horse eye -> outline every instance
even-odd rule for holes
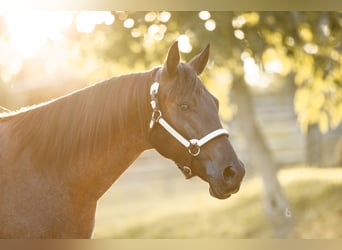
[[[184,103],[180,105],[180,107],[182,111],[186,111],[189,110],[190,107],[189,104]]]

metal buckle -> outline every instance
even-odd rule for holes
[[[151,119],[152,120],[155,122],[159,122],[157,121],[161,118],[162,114],[160,110],[158,108],[157,110],[153,110],[152,114]]]
[[[190,142],[190,146],[188,147],[188,151],[191,155],[195,157],[199,155],[200,153],[200,146],[198,144],[198,140],[196,139],[192,139],[188,142]],[[195,152],[194,150],[195,148]]]
[[[152,129],[155,123],[159,121],[158,120],[162,117],[162,114],[160,110],[158,109],[154,110],[153,111],[151,117],[150,123],[149,125],[150,129]]]

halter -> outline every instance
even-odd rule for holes
[[[171,135],[185,147],[187,148],[189,153],[194,157],[197,157],[200,153],[201,147],[218,136],[225,135],[229,136],[228,130],[221,128],[213,131],[203,137],[199,139],[187,139],[183,136],[175,129],[163,118],[161,110],[159,109],[158,100],[158,95],[157,97],[159,86],[159,82],[155,81],[150,88],[151,106],[153,110],[149,126],[151,130],[156,122],[159,124]],[[189,169],[191,174],[191,169],[187,167],[189,172]]]

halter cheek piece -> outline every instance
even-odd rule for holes
[[[159,109],[158,100],[158,95],[157,97],[159,86],[159,82],[156,81],[151,85],[150,90],[152,113],[149,127],[151,130],[156,123],[160,124],[164,129],[185,147],[188,149],[189,154],[193,156],[193,157],[197,157],[200,153],[201,147],[210,141],[221,135],[225,135],[229,136],[228,131],[222,128],[213,131],[203,137],[199,139],[187,139],[183,136],[176,130],[163,118],[161,110]],[[181,169],[186,176],[191,176],[192,174],[191,168],[182,165]]]

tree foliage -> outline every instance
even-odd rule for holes
[[[258,21],[248,25],[248,23],[241,28],[246,35],[246,40],[248,44],[247,48],[251,50],[255,59],[264,67],[272,60],[281,60],[282,69],[279,74],[283,75],[294,74],[294,82],[297,88],[295,95],[295,109],[298,115],[298,119],[303,129],[306,130],[310,124],[318,123],[319,127],[322,132],[326,132],[329,127],[336,128],[342,120],[342,93],[341,89],[342,85],[342,62],[341,49],[342,31],[341,27],[342,21],[342,17],[341,13],[331,12],[316,12],[312,13],[304,12],[279,12],[275,13],[263,12],[256,14],[260,17]]]
[[[212,60],[208,63],[216,74],[207,73],[203,76],[210,87],[219,95],[222,102],[228,106],[227,93],[232,78],[240,79],[250,74],[252,78],[256,78],[246,64],[249,63],[263,74],[271,76],[275,74],[288,78],[288,84],[292,84],[296,87],[294,103],[299,122],[304,132],[312,124],[318,124],[322,132],[326,132],[330,128],[336,128],[342,121],[342,53],[342,12],[212,12],[204,11],[170,12],[164,11],[136,12],[112,11],[115,21],[109,25],[99,23],[90,33],[82,33],[77,30],[75,25],[70,28],[66,42],[69,53],[78,55],[78,67],[86,68],[85,64],[91,59],[97,65],[96,72],[106,76],[115,68],[117,72],[126,73],[133,70],[145,69],[163,63],[165,52],[173,41],[181,38],[183,42],[182,55],[184,60],[188,60],[209,42],[211,46]],[[0,19],[0,48],[4,47],[2,41],[9,40],[4,21]],[[222,113],[229,114],[226,118],[231,117],[232,109],[227,109]]]
[[[95,30],[104,34],[107,46],[97,47],[97,53],[102,52],[111,60],[116,59],[133,66],[138,64],[147,67],[162,62],[164,54],[170,43],[182,35],[188,38],[193,49],[184,54],[185,59],[192,57],[202,47],[207,43],[211,43],[213,58],[217,67],[223,67],[235,77],[247,73],[243,71],[244,56],[251,57],[263,72],[267,74],[277,74],[290,79],[289,84],[294,84],[296,88],[294,103],[299,122],[304,132],[312,124],[318,124],[321,131],[325,132],[330,128],[336,128],[342,120],[342,56],[341,52],[342,48],[342,14],[337,12],[202,12],[207,17],[201,17],[200,12],[149,12],[115,13],[117,21],[112,26]],[[128,28],[124,28],[126,19],[134,19],[134,25]],[[169,17],[163,20],[162,16],[168,13]]]

